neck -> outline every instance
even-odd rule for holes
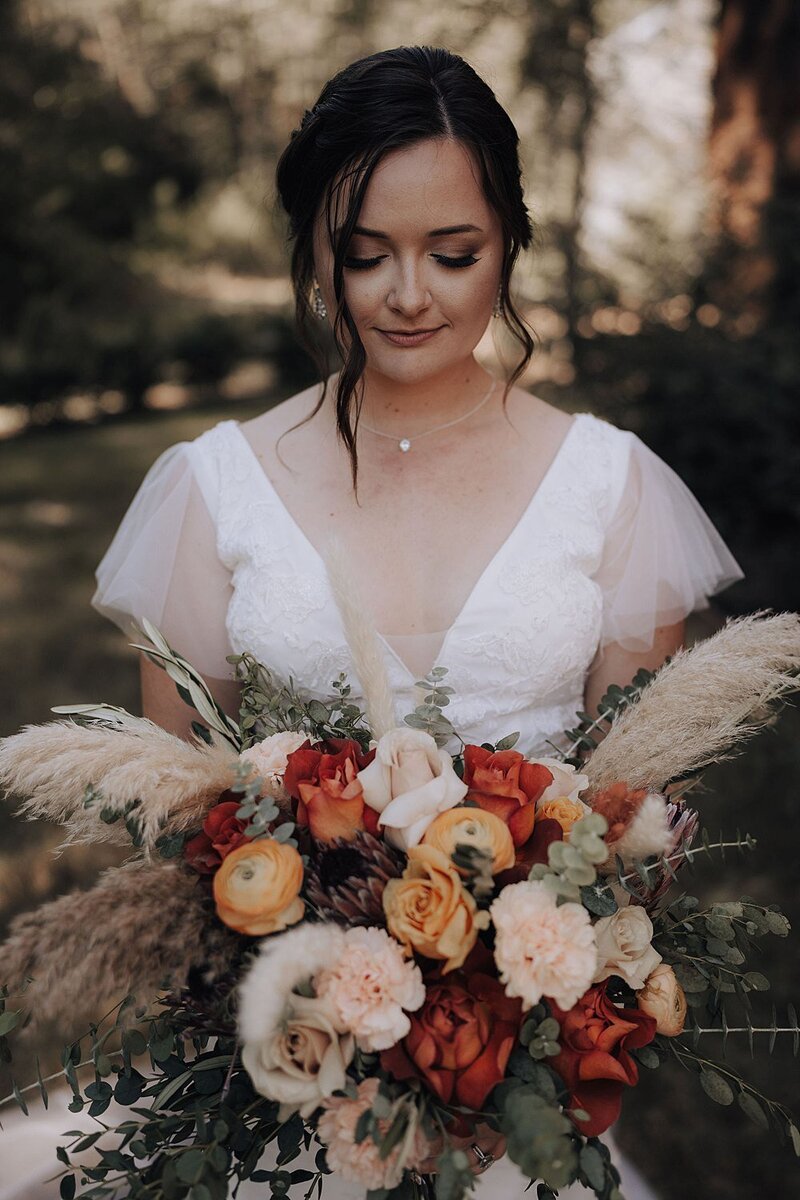
[[[361,415],[366,424],[387,434],[410,435],[434,425],[456,419],[469,411],[485,396],[492,382],[492,376],[471,358],[465,362],[437,375],[413,382],[399,381],[366,368],[364,375],[364,399]]]

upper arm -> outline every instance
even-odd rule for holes
[[[192,735],[191,722],[200,719],[196,710],[185,703],[180,697],[174,682],[162,668],[140,653],[140,675],[142,706],[142,715],[173,734],[188,740]],[[232,719],[238,719],[241,685],[238,681],[206,678],[205,681],[215,700]]]
[[[597,657],[587,676],[584,695],[584,710],[594,716],[602,698],[610,685],[615,683],[623,687],[628,685],[641,667],[654,672],[663,664],[665,660],[683,646],[685,633],[685,619],[659,626],[654,631],[652,647],[648,650],[634,651],[623,648],[619,643],[613,642],[606,645]]]

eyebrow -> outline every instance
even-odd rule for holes
[[[430,231],[426,236],[429,238],[454,234],[470,232],[484,232],[481,228],[475,225],[464,223],[440,228]],[[385,240],[390,240],[390,235],[384,232],[356,225],[353,230],[353,234]]]

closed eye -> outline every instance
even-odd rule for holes
[[[431,255],[440,265],[453,269],[459,269],[471,266],[479,261],[478,257],[470,254],[458,257],[450,257],[438,254]],[[361,258],[347,257],[344,261],[344,266],[349,269],[356,270],[367,270],[379,264],[385,256],[377,256],[369,258]]]

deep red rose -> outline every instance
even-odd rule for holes
[[[211,874],[215,872],[227,854],[247,840],[244,832],[246,823],[235,815],[241,804],[241,799],[225,800],[221,797],[219,802],[209,810],[203,825],[203,830],[184,845],[184,856],[191,866],[201,874]],[[234,794],[228,790],[222,796],[230,796]]]
[[[481,1110],[492,1088],[504,1078],[507,1062],[518,1035],[521,1018],[521,1002],[508,998],[499,982],[491,976],[477,972],[468,975],[448,976],[448,982],[429,982],[424,1007],[409,1015],[411,1030],[404,1040],[381,1054],[381,1065],[398,1080],[420,1078],[445,1103]]]
[[[596,1136],[608,1129],[619,1116],[624,1086],[634,1086],[638,1081],[638,1065],[628,1050],[649,1044],[656,1034],[656,1020],[637,1008],[617,1007],[607,996],[607,980],[590,988],[572,1009],[566,1013],[550,1000],[553,1015],[561,1025],[561,1052],[548,1062],[561,1077],[571,1094],[571,1106],[583,1109],[590,1114],[590,1121],[573,1120],[576,1127],[585,1136]]]
[[[552,773],[542,765],[528,762],[520,752],[513,750],[492,752],[480,746],[470,744],[464,748],[464,782],[470,787],[466,799],[473,800],[482,808],[493,813],[507,823],[516,847],[522,846],[530,839],[534,828],[536,803],[553,779]]]
[[[315,840],[326,843],[338,838],[351,839],[360,831],[377,832],[379,814],[364,804],[362,787],[356,775],[373,760],[375,749],[364,753],[354,739],[330,739],[313,747],[309,744],[289,754],[284,779],[285,790],[297,801],[297,825],[308,827]]]
[[[548,864],[548,848],[552,842],[564,840],[562,826],[556,819],[537,817],[532,836],[525,845],[518,850],[514,866],[496,876],[496,887],[498,892],[508,884],[527,880],[532,866],[537,863]]]

